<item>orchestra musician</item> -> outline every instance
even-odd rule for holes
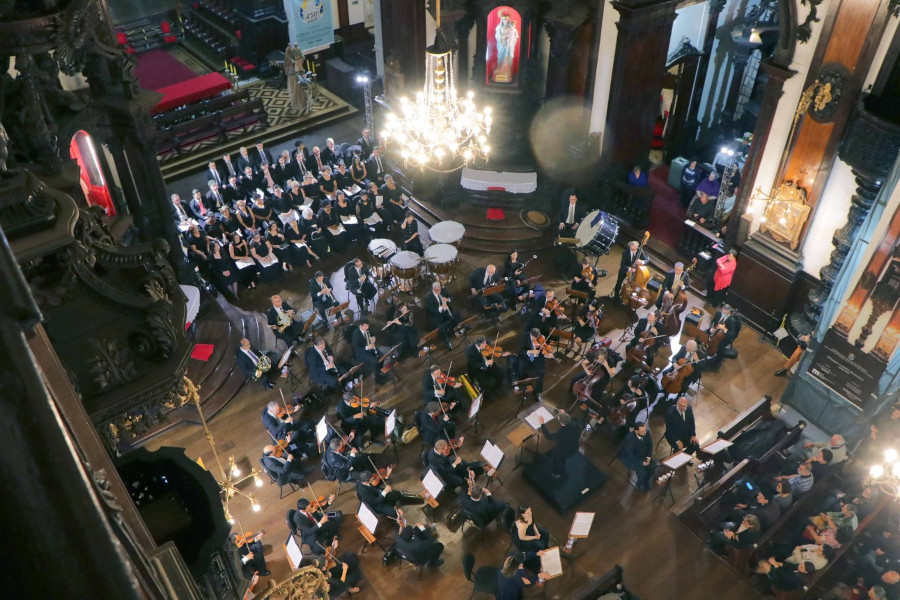
[[[506,281],[506,292],[509,299],[509,305],[512,310],[516,310],[517,302],[523,302],[528,294],[528,285],[524,273],[525,263],[518,261],[518,252],[514,250],[507,255],[504,264],[504,269],[503,276]]]
[[[466,518],[472,521],[477,527],[482,529],[506,512],[509,507],[508,503],[500,502],[494,499],[489,489],[477,484],[473,484],[468,487],[468,490],[459,492],[457,496],[462,512]]]
[[[289,484],[299,484],[304,478],[300,461],[294,459],[293,454],[286,454],[286,456],[278,456],[278,447],[274,445],[267,445],[263,447],[262,464],[266,471],[276,479],[277,485],[281,486]]]
[[[481,475],[484,471],[483,463],[479,461],[464,461],[446,439],[438,439],[427,453],[425,459],[426,470],[431,467],[445,484],[449,490],[461,490],[466,489],[469,480]],[[460,437],[458,443],[462,444],[464,437]]]
[[[559,302],[555,297],[555,292],[551,289],[543,290],[542,286],[536,286],[534,291],[534,297],[529,304],[529,313],[526,319],[526,329],[536,328],[544,335],[548,335],[550,331],[558,326],[559,320],[564,320],[568,318]]]
[[[645,422],[638,422],[634,431],[628,434],[617,452],[617,458],[630,470],[634,471],[636,476],[636,488],[641,491],[648,492],[651,488],[651,481],[655,471],[655,462],[652,457],[653,449],[653,442]]]
[[[673,453],[684,450],[691,455],[700,450],[699,441],[697,437],[695,421],[692,409],[689,404],[687,396],[681,395],[675,405],[671,407],[666,414],[665,421],[666,426],[665,437],[672,449]]]
[[[363,577],[360,571],[358,554],[350,551],[342,553],[339,558],[335,555],[339,538],[335,537],[331,546],[327,547],[324,558],[320,559],[322,563],[320,569],[326,577],[329,587],[329,595],[336,598],[344,594],[357,594],[361,589],[359,585]]]
[[[339,304],[333,295],[333,287],[329,279],[327,279],[322,271],[316,271],[313,278],[309,280],[308,285],[309,291],[313,301],[313,306],[319,311],[321,318],[330,329],[333,325],[329,319],[328,311]]]
[[[485,267],[478,267],[470,274],[469,281],[472,296],[475,297],[476,303],[480,310],[484,312],[494,310],[500,312],[504,312],[507,308],[505,303],[501,294],[497,293],[485,296],[484,291],[486,288],[494,286],[498,284],[498,278],[496,274],[496,268],[494,264],[489,264]]]
[[[518,355],[519,377],[524,378],[537,377],[532,385],[538,401],[542,401],[542,395],[545,371],[545,349],[541,348],[540,340],[546,341],[540,330],[534,327],[526,332],[523,336]]]
[[[402,505],[411,504],[424,504],[424,499],[420,496],[393,489],[391,485],[387,483],[392,471],[392,467],[387,467],[384,476],[375,477],[371,471],[364,471],[360,473],[360,478],[357,482],[355,488],[358,499],[369,507],[376,514],[387,516],[396,520],[398,516],[396,508]]]
[[[550,475],[554,479],[560,480],[566,473],[566,464],[569,457],[578,452],[580,444],[580,437],[583,427],[581,423],[563,410],[559,408],[557,419],[560,426],[555,432],[550,431],[544,422],[544,417],[539,417],[541,431],[547,439],[553,441],[554,445],[550,452],[552,469]]]
[[[387,311],[387,323],[384,330],[388,331],[391,346],[400,344],[398,361],[403,359],[417,355],[418,333],[413,323],[413,316],[406,301],[390,305]]]
[[[487,394],[488,392],[493,393],[498,391],[502,382],[502,373],[495,363],[494,356],[485,356],[483,353],[488,346],[485,337],[480,337],[475,339],[474,343],[468,347],[466,351],[467,367],[467,374],[472,380],[476,381],[483,391]],[[509,355],[508,352],[503,355]]]
[[[710,323],[710,328],[708,332],[710,339],[719,331],[724,332],[724,337],[721,338],[718,344],[714,355],[707,358],[706,365],[710,369],[715,370],[719,369],[723,359],[729,354],[734,352],[731,349],[733,342],[740,330],[740,318],[729,304],[721,304],[720,309],[716,311]]]
[[[601,348],[593,362],[590,361],[586,358],[581,360],[582,373],[575,375],[571,380],[570,385],[570,389],[574,388],[577,382],[584,380],[586,384],[590,384],[590,388],[582,392],[599,404],[605,390],[615,375],[616,369],[608,363],[608,352],[606,348]]]
[[[432,285],[432,292],[426,297],[425,302],[426,311],[429,325],[440,330],[440,333],[446,344],[448,350],[452,350],[452,343],[451,341],[454,331],[461,321],[461,316],[450,308],[451,296],[442,286],[440,282],[434,282]]]
[[[628,349],[634,348],[637,344],[649,338],[653,338],[663,334],[662,324],[657,322],[657,311],[651,310],[646,316],[640,319],[635,327],[634,337],[628,343],[626,347]],[[658,352],[660,343],[651,343],[645,353],[645,364],[652,366]]]
[[[236,352],[236,359],[238,366],[246,377],[251,380],[258,381],[268,390],[274,387],[274,383],[268,379],[272,371],[277,371],[277,361],[268,353],[263,353],[253,347],[248,339],[244,338],[240,340],[240,345]]]
[[[398,511],[400,516],[398,520],[398,533],[395,538],[396,549],[401,555],[414,564],[435,567],[441,566],[444,562],[440,557],[445,545],[436,541],[430,530],[420,523],[410,525],[403,515],[402,511]]]
[[[324,552],[323,548],[331,543],[333,538],[337,536],[343,519],[341,513],[337,511],[326,513],[322,508],[328,508],[334,501],[336,496],[333,492],[316,511],[310,510],[311,501],[304,497],[298,499],[296,511],[293,515],[293,527],[301,538],[301,543],[308,545],[313,554],[320,555]]]
[[[271,573],[267,568],[261,539],[265,532],[261,531],[253,537],[245,541],[242,545],[238,546],[238,553],[240,557],[242,574],[245,579],[251,580],[256,572],[261,576],[269,576]],[[229,535],[232,542],[237,545],[242,536],[236,532]]]
[[[580,223],[587,214],[587,209],[579,202],[576,194],[572,192],[565,201],[563,201],[557,213],[558,231],[558,236],[563,237],[574,237],[576,231]]]
[[[310,421],[306,420],[294,421],[291,415],[300,409],[296,405],[292,411],[284,409],[275,401],[269,401],[263,411],[261,417],[262,423],[273,440],[281,440],[289,437],[288,442],[288,449],[292,452],[296,452],[304,458],[316,455],[318,447],[315,438],[315,425]]]
[[[372,281],[372,274],[370,269],[359,258],[355,258],[345,266],[344,271],[347,288],[356,298],[362,314],[366,315],[369,311],[370,302],[374,299],[377,293],[377,289]]]
[[[313,345],[306,350],[305,359],[309,372],[310,380],[315,383],[323,387],[327,391],[339,389],[340,381],[341,371],[336,362],[334,355],[328,347],[323,337],[316,336]],[[349,387],[352,382],[347,382]]]
[[[358,481],[368,466],[371,456],[346,443],[340,437],[333,437],[328,443],[323,461],[323,467],[331,472],[335,480],[341,482]],[[352,432],[350,438],[354,437]]]
[[[447,373],[443,372],[439,366],[435,365],[423,374],[421,378],[424,404],[434,401],[443,402],[446,406],[445,411],[453,413],[462,410],[467,414],[470,402],[466,396],[459,391],[463,384],[454,378],[449,378]]]
[[[370,326],[367,320],[361,320],[351,335],[351,345],[355,361],[363,364],[363,374],[368,376],[374,373],[376,384],[381,384],[387,381],[388,377],[381,372],[381,364],[379,361],[381,354],[377,347],[376,338],[369,331]]]
[[[288,346],[292,345],[302,334],[303,327],[302,324],[295,322],[293,318],[295,314],[295,310],[278,295],[273,295],[271,298],[272,306],[266,312],[269,327],[273,329],[276,337],[285,341]]]
[[[640,243],[636,241],[631,241],[623,251],[620,261],[620,265],[612,298],[618,299],[620,295],[621,286],[626,277],[638,266],[642,266],[649,263],[649,257],[644,249],[640,248]]]
[[[574,275],[570,285],[571,289],[588,294],[588,300],[592,300],[595,296],[595,286],[598,279],[601,275],[600,271],[590,264],[586,256],[582,261],[580,268]]]
[[[702,368],[703,362],[706,357],[705,353],[699,349],[697,342],[694,340],[688,340],[670,360],[670,365],[663,370],[662,376],[672,372],[679,360],[684,359],[684,364],[690,364],[693,368],[693,372],[684,379],[682,387],[678,394],[684,394],[690,385],[700,380],[702,376]]]
[[[629,432],[635,429],[636,420],[646,421],[649,417],[650,400],[655,396],[646,389],[649,385],[650,375],[635,374],[630,377],[615,395],[612,402],[613,406],[621,406],[626,405],[630,402],[634,402],[634,409],[628,412],[621,430],[619,439]]]
[[[341,400],[336,407],[336,416],[340,420],[344,433],[354,433],[354,440],[361,441],[367,431],[370,435],[370,440],[373,444],[377,444],[379,439],[384,435],[385,419],[381,410],[376,410],[377,402],[370,402],[368,408],[362,405],[362,401],[350,391],[345,391]]]
[[[566,351],[572,351],[577,355],[583,352],[586,344],[596,336],[597,332],[597,327],[602,316],[597,306],[597,300],[595,299],[586,304],[578,310],[572,330],[573,336],[570,346]]]
[[[415,422],[423,441],[423,444],[431,446],[439,439],[447,437],[452,438],[455,434],[456,427],[455,423],[446,412],[442,410],[441,404],[437,401],[431,401],[426,404],[425,408],[415,413]]]
[[[683,263],[677,262],[674,266],[673,270],[667,272],[662,285],[661,291],[670,291],[673,295],[677,295],[679,291],[686,291],[690,284],[690,274],[686,272]],[[661,306],[663,299],[663,293],[659,293],[656,303],[657,309]]]

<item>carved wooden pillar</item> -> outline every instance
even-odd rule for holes
[[[832,241],[834,247],[828,264],[819,271],[820,282],[808,295],[802,311],[793,314],[790,319],[790,331],[796,336],[810,332],[818,322],[824,303],[827,299],[856,238],[900,152],[900,125],[883,120],[866,109],[864,103],[860,102],[846,132],[839,151],[840,158],[852,168],[857,184],[856,192],[853,196],[846,223],[835,231]]]
[[[426,2],[410,2],[406,0],[380,0],[380,13],[384,60],[394,59],[398,62],[400,70],[404,76],[404,84],[407,89],[415,89],[421,85],[424,75],[426,39]]]
[[[572,48],[575,41],[578,28],[586,21],[590,10],[582,4],[575,4],[564,10],[556,10],[544,16],[544,24],[550,39],[549,58],[547,72],[545,94],[546,99],[565,94],[567,90],[569,65]]]
[[[749,33],[745,32],[740,39],[735,39],[735,52],[732,60],[733,70],[733,74],[730,82],[725,104],[723,111],[723,116],[727,119],[732,120],[734,115],[743,82],[745,71],[751,55],[755,47],[749,43]]]
[[[457,58],[457,79],[461,85],[461,89],[466,89],[470,83],[469,60],[471,52],[469,51],[468,44],[470,33],[475,23],[475,17],[472,15],[468,15],[457,20],[455,24],[457,43],[456,60]]]
[[[692,143],[696,128],[690,128],[688,122],[695,83],[697,79],[697,68],[702,55],[686,38],[683,44],[669,58],[667,71],[675,67],[677,72],[673,103],[667,125],[664,153],[667,163],[680,155],[687,142],[686,138],[689,134]]]
[[[651,144],[667,57],[668,46],[678,0],[658,0],[650,2],[638,0],[616,0],[611,4],[620,14],[609,102],[601,160],[607,165],[631,164],[646,159]]]

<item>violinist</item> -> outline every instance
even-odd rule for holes
[[[541,286],[536,286],[534,291],[535,295],[534,299],[529,303],[529,314],[526,320],[526,328],[530,329],[535,328],[539,329],[542,334],[546,336],[552,329],[557,327],[559,320],[568,318],[563,307],[555,296],[554,290],[550,289],[544,290]]]
[[[467,412],[469,407],[469,399],[459,391],[462,385],[459,381],[443,372],[439,366],[435,365],[430,370],[425,372],[422,377],[423,400],[427,404],[433,401],[443,402],[445,406],[444,411],[455,413],[461,409]]]
[[[481,530],[508,510],[508,503],[500,502],[493,498],[490,490],[477,484],[471,484],[467,491],[461,492],[457,495],[463,515],[477,526]]]
[[[477,305],[482,312],[492,311],[505,312],[507,308],[501,294],[497,293],[485,295],[484,290],[490,287],[496,286],[498,282],[495,265],[489,264],[485,267],[478,267],[470,274],[469,281],[471,294],[475,299]]]
[[[445,562],[440,557],[445,545],[436,541],[431,531],[420,523],[410,524],[403,516],[402,511],[398,511],[400,516],[398,520],[398,533],[395,539],[396,550],[409,561],[417,565],[440,567]]]
[[[348,289],[356,298],[362,314],[365,315],[369,312],[369,304],[375,297],[377,293],[377,289],[372,281],[371,274],[371,270],[358,258],[354,258],[351,262],[346,265],[344,269],[345,281]]]
[[[633,272],[635,268],[649,263],[649,257],[638,241],[631,241],[623,251],[621,256],[619,269],[616,283],[614,289],[613,298],[618,299],[623,281]]]
[[[261,531],[254,536],[248,539],[238,533],[233,533],[229,536],[232,542],[237,546],[241,561],[241,568],[243,576],[248,580],[253,579],[254,574],[257,573],[261,576],[269,576],[271,573],[267,568],[262,546],[261,539],[265,532]]]
[[[363,364],[363,374],[367,376],[375,373],[375,383],[379,385],[386,382],[388,378],[381,370],[382,365],[379,361],[381,354],[376,343],[376,339],[369,331],[370,326],[367,320],[360,320],[351,337],[351,345],[355,361]]]
[[[336,480],[341,482],[358,481],[361,473],[369,463],[370,455],[361,452],[355,447],[351,446],[340,438],[336,437],[331,439],[327,447],[323,461],[323,474],[327,474],[326,469],[333,476],[331,480]],[[356,437],[351,433],[350,438]]]
[[[345,433],[355,432],[354,440],[362,440],[365,433],[369,431],[371,443],[376,444],[384,433],[385,418],[376,411],[377,403],[356,396],[351,392],[345,391],[341,401],[336,408],[336,416],[341,420],[342,428]],[[363,405],[368,403],[368,407]]]
[[[482,390],[493,393],[499,390],[502,379],[502,374],[499,368],[495,363],[495,346],[489,346],[484,337],[479,337],[466,349],[467,367],[467,374],[472,380],[477,381]],[[501,355],[509,355],[508,351]]]
[[[312,346],[307,349],[305,355],[305,361],[309,371],[310,380],[322,387],[327,391],[332,390],[337,390],[340,385],[341,370],[339,367],[333,354],[322,337],[316,337]],[[349,386],[351,382],[347,382]]]
[[[271,439],[279,443],[284,439],[287,445],[287,449],[296,453],[303,458],[317,454],[317,444],[315,438],[315,424],[307,420],[294,421],[293,416],[299,409],[299,405],[296,405],[290,410],[279,405],[277,401],[270,401],[262,412],[261,419]]]
[[[270,476],[274,478],[279,486],[283,486],[289,484],[299,484],[304,478],[300,460],[294,460],[293,454],[290,454],[275,445],[268,445],[263,447],[262,465]]]
[[[406,301],[391,305],[388,309],[386,317],[388,321],[384,328],[388,333],[391,345],[400,345],[398,360],[402,361],[406,358],[416,356],[418,352],[418,333],[413,321],[413,316]]]
[[[640,344],[643,350],[643,362],[647,365],[652,366],[659,349],[659,345],[658,340],[652,339],[662,335],[662,323],[658,323],[657,311],[651,310],[646,316],[640,319],[635,327],[634,337],[629,342],[625,348],[630,351]]]
[[[284,341],[289,345],[293,344],[303,333],[303,328],[302,324],[295,322],[294,317],[295,311],[290,305],[283,301],[279,295],[275,295],[271,297],[272,306],[266,311],[267,321],[269,326],[274,332],[276,337]]]
[[[443,411],[440,403],[436,401],[431,401],[422,410],[415,412],[415,420],[416,426],[419,430],[424,445],[433,445],[438,439],[446,437],[452,438],[455,434],[455,423],[445,411]]]
[[[329,320],[328,311],[339,304],[333,295],[333,287],[329,279],[327,279],[322,271],[316,271],[313,278],[309,280],[308,285],[309,291],[313,301],[314,308],[319,311],[320,316],[329,328],[333,325]]]
[[[674,372],[678,367],[679,363],[683,360],[681,368],[689,364],[692,368],[691,374],[683,378],[682,385],[680,389],[670,393],[684,394],[690,385],[700,380],[702,376],[702,365],[706,355],[698,347],[696,340],[688,340],[676,354],[672,356],[670,365],[663,370],[662,375],[664,376]]]
[[[718,370],[721,366],[722,361],[728,354],[733,353],[732,344],[740,329],[740,318],[728,303],[721,305],[720,309],[716,311],[710,323],[709,335],[710,341],[709,347],[715,345],[715,348],[710,348],[710,352],[715,351],[706,361],[706,366],[713,370]],[[718,344],[713,343],[717,338]]]
[[[504,270],[503,275],[506,281],[506,292],[510,302],[511,309],[515,311],[517,302],[523,302],[528,294],[528,285],[524,273],[524,269],[527,263],[523,263],[518,260],[518,252],[514,250],[507,255],[504,264]]]
[[[325,556],[321,559],[323,563],[320,568],[326,576],[329,587],[329,595],[335,598],[345,593],[355,594],[360,591],[359,583],[363,579],[359,567],[359,559],[356,553],[350,551],[342,553],[338,559],[336,553],[338,541],[336,536],[331,546],[327,547],[324,552]]]
[[[542,401],[542,395],[545,372],[545,356],[552,356],[552,352],[540,330],[536,328],[532,328],[523,335],[518,355],[519,377],[524,378],[537,377],[532,385],[538,401]]]
[[[297,511],[293,513],[292,527],[301,538],[301,543],[306,544],[314,554],[322,555],[324,545],[330,544],[334,537],[338,535],[343,516],[339,511],[329,512],[324,512],[334,501],[336,496],[332,493],[328,498],[323,498],[321,502],[317,501],[313,502],[304,497],[297,499]]]
[[[420,496],[396,490],[386,481],[390,478],[392,467],[388,467],[383,477],[370,471],[364,471],[360,473],[360,478],[356,485],[356,493],[359,500],[364,503],[376,514],[387,516],[393,519],[397,519],[397,507],[407,504],[424,504],[424,499]]]
[[[462,444],[464,437],[460,437],[455,446],[451,446],[447,439],[438,439],[430,450],[426,453],[425,460],[426,470],[431,467],[450,490],[465,490],[469,481],[473,481],[484,472],[483,462],[477,461],[465,461],[458,455],[456,447]]]
[[[451,309],[450,304],[452,299],[449,293],[443,289],[441,283],[436,281],[432,285],[432,292],[428,294],[425,300],[425,305],[428,324],[431,327],[440,329],[440,333],[446,344],[448,350],[452,349],[452,344],[451,340],[454,332],[461,321],[460,315]]]
[[[600,276],[600,271],[591,265],[586,256],[582,261],[581,265],[573,277],[570,287],[574,290],[586,293],[588,296],[588,300],[592,300],[595,295],[595,286],[597,281]]]

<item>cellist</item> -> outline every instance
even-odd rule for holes
[[[634,349],[638,344],[642,344],[644,349],[644,358],[643,362],[649,366],[652,366],[658,351],[658,340],[650,339],[662,335],[662,324],[657,322],[657,311],[651,310],[645,317],[640,319],[636,325],[634,338],[627,344],[626,351]]]
[[[649,262],[649,258],[646,252],[638,241],[631,241],[623,251],[620,262],[620,266],[612,298],[619,298],[622,284],[626,277],[631,273],[633,273],[635,268],[645,265]]]
[[[593,363],[584,358],[581,362],[583,372],[574,376],[569,385],[576,397],[593,399],[599,406],[604,390],[616,374],[616,369],[607,362],[607,349],[601,347]],[[584,385],[577,385],[582,381]]]
[[[679,370],[685,368],[689,364],[692,368],[690,375],[684,376],[679,390],[664,390],[665,393],[681,395],[685,393],[690,385],[700,380],[702,373],[701,365],[706,357],[706,354],[698,348],[698,343],[694,340],[688,340],[676,354],[671,357],[671,363],[662,373],[663,388],[665,388],[665,377],[677,369]],[[682,366],[678,367],[679,363],[683,358]]]
[[[707,364],[713,370],[720,369],[722,361],[740,329],[739,317],[729,304],[723,304],[719,310],[715,313],[710,323],[708,348],[710,355]]]

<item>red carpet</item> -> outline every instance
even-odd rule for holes
[[[198,75],[164,49],[154,49],[137,55],[138,63],[135,73],[142,87],[152,90],[156,90],[192,79]]]
[[[669,165],[662,165],[653,169],[649,175],[649,185],[655,195],[651,208],[649,230],[653,237],[671,248],[677,248],[682,231],[685,211],[680,205],[680,193],[666,183],[669,172]]]
[[[209,73],[209,74],[198,77],[156,90],[164,96],[151,111],[152,114],[158,114],[188,104],[213,97],[232,87],[231,83],[219,73]]]

